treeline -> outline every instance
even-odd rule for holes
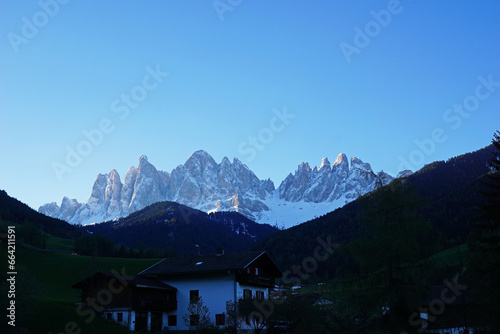
[[[127,247],[122,244],[118,244],[113,240],[101,234],[85,234],[75,240],[75,252],[80,255],[106,257],[133,258],[153,258],[172,257],[177,256],[177,253],[168,247],[162,249],[158,248],[145,248],[143,244],[140,242],[138,248]]]
[[[15,223],[16,229],[16,242],[20,242],[40,249],[45,249],[48,235],[39,229],[31,222],[25,219],[22,224]],[[12,225],[12,221],[3,221],[0,226],[0,231],[7,231],[8,226]]]
[[[0,190],[0,220],[16,223],[21,225],[27,222],[31,223],[34,227],[52,235],[58,237],[71,239],[80,235],[80,233],[76,228],[76,227],[62,220],[52,218],[39,213],[31,208],[27,205],[8,195],[4,190]]]

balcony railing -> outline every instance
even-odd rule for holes
[[[235,280],[241,284],[263,287],[270,287],[268,288],[274,287],[275,283],[275,279],[270,277],[263,276],[251,274],[243,272],[237,273]]]

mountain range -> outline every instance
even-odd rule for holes
[[[319,167],[311,168],[308,163],[300,163],[294,174],[290,173],[277,189],[271,179],[261,180],[244,164],[235,157],[232,162],[226,157],[218,164],[206,151],[200,150],[193,153],[184,164],[177,167],[169,173],[157,169],[144,154],[140,157],[138,167],[130,167],[122,181],[115,168],[106,174],[99,174],[92,188],[91,195],[85,203],[80,203],[75,199],[64,197],[60,206],[54,202],[43,205],[39,209],[40,213],[72,223],[85,225],[105,221],[114,220],[128,215],[156,202],[167,201],[176,202],[208,213],[220,211],[237,211],[253,221],[285,227],[290,227],[330,212],[373,190],[378,186],[390,183],[395,178],[384,172],[374,173],[370,165],[355,157],[349,160],[345,154],[339,154],[333,165],[325,157]],[[397,177],[408,175],[412,171],[403,171]]]

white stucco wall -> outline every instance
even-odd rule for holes
[[[217,276],[198,278],[186,278],[165,280],[164,282],[178,289],[177,296],[177,310],[164,315],[164,323],[166,326],[169,315],[177,315],[177,327],[169,327],[169,329],[186,330],[190,328],[184,324],[182,317],[187,313],[190,295],[190,290],[199,290],[199,295],[202,299],[205,305],[209,308],[211,321],[215,324],[215,318],[216,314],[226,313],[226,302],[230,300],[234,301],[243,297],[243,290],[248,289],[252,290],[252,295],[255,299],[256,291],[263,291],[266,299],[268,298],[268,289],[239,284],[235,282],[234,273],[230,273]],[[244,323],[242,327],[247,328]]]
[[[200,278],[184,278],[175,280],[169,280],[163,281],[166,283],[177,288],[177,310],[166,314],[164,318],[166,320],[169,315],[177,315],[177,327],[168,327],[172,329],[186,330],[189,329],[184,323],[182,317],[187,311],[190,295],[190,290],[199,290],[199,295],[202,299],[205,305],[209,308],[211,321],[215,323],[215,314],[226,313],[226,301],[235,299],[235,291],[234,274],[224,275]]]

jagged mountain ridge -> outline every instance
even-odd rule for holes
[[[119,173],[114,169],[107,174],[99,174],[92,188],[92,193],[85,204],[64,196],[60,207],[56,202],[45,204],[39,208],[39,212],[76,224],[87,224],[110,220],[126,216],[151,204],[162,201],[172,201],[207,212],[228,211],[236,211],[255,221],[283,226],[294,225],[331,211],[374,189],[377,184],[387,184],[394,178],[383,172],[375,174],[368,163],[363,163],[360,159],[353,157],[349,163],[345,154],[340,154],[331,167],[328,158],[324,158],[320,167],[310,168],[309,163],[301,163],[294,174],[289,174],[276,190],[272,180],[260,180],[249,168],[236,158],[232,162],[225,156],[219,165],[206,151],[200,150],[192,154],[183,165],[177,167],[169,173],[159,170],[149,162],[145,155],[140,157],[138,167],[130,167],[122,182]]]
[[[327,202],[331,202],[337,200],[343,196],[348,200],[353,200],[367,192],[373,190],[374,183],[378,180],[384,185],[389,183],[395,178],[382,171],[376,174],[372,171],[370,164],[364,163],[359,159],[355,157],[351,158],[351,163],[350,167],[346,155],[342,153],[337,158],[331,167],[328,158],[323,158],[321,166],[311,169],[308,163],[301,163],[294,175],[289,174],[282,183],[279,188],[279,192],[280,198],[292,202],[303,201],[316,203]]]

